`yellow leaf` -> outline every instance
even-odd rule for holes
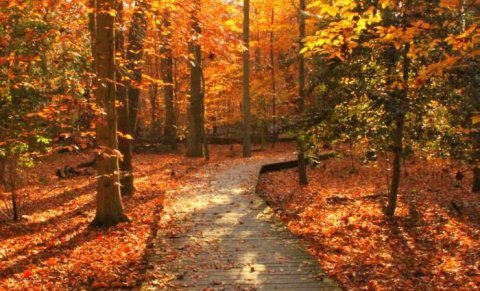
[[[305,47],[301,49],[300,54],[303,54],[309,50],[309,48],[307,47]]]
[[[480,123],[480,115],[476,115],[472,117],[472,124],[475,125],[479,123]]]
[[[339,10],[337,7],[327,6],[326,6],[322,8],[321,13],[323,14],[327,14],[331,16],[331,17],[335,17],[338,14]]]
[[[396,3],[394,1],[390,0],[380,0],[379,3],[383,9],[386,9],[388,7],[396,7]]]

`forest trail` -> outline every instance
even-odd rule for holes
[[[162,220],[170,220],[162,224],[178,223],[181,230],[177,233],[166,233],[160,229],[155,242],[154,253],[151,257],[147,280],[141,290],[167,289],[194,290],[338,290],[337,286],[320,268],[318,262],[303,249],[300,243],[274,215],[272,211],[254,192],[260,168],[263,164],[285,160],[284,156],[276,159],[254,158],[244,161],[227,162],[221,165],[201,171],[187,187],[170,193],[171,197],[176,197],[175,201],[169,205],[168,200]]]

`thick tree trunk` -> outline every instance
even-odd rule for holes
[[[244,121],[243,144],[243,157],[246,158],[251,157],[252,153],[251,144],[252,127],[251,126],[251,109],[250,86],[250,20],[250,0],[244,0],[243,39],[244,44],[245,48],[243,55],[243,115]]]
[[[204,141],[204,92],[202,86],[202,59],[201,46],[196,39],[191,39],[189,45],[189,53],[194,59],[190,61],[190,101],[188,119],[187,157],[203,157],[203,152],[202,148]],[[201,29],[198,16],[198,10],[200,6],[199,0],[194,3],[194,9],[192,12],[192,30],[198,37],[201,33]]]
[[[115,57],[115,42],[114,17],[108,12],[115,8],[115,0],[96,0],[94,8],[95,26],[92,35],[92,44],[94,47],[94,72],[96,73],[95,84],[95,94],[97,106],[103,113],[98,116],[96,126],[97,134],[96,138],[97,142],[97,146],[101,152],[98,157],[97,162],[97,173],[98,177],[96,204],[96,215],[92,225],[106,227],[114,225],[128,220],[124,212],[123,206],[120,193],[119,168],[118,158],[114,151],[118,149],[117,130],[116,101],[115,80],[116,80]]]
[[[305,59],[303,55],[299,53],[299,93],[298,108],[299,114],[301,117],[304,111],[305,103]],[[299,138],[298,141],[297,152],[298,150],[298,163],[299,185],[307,185],[308,183],[307,171],[306,167],[305,156],[304,141]],[[299,7],[299,45],[299,50],[301,50],[303,45],[303,40],[306,35],[306,28],[305,21],[304,12],[306,8],[305,0],[300,0]]]
[[[133,178],[132,153],[132,140],[127,135],[132,135],[129,125],[129,105],[127,83],[126,68],[120,65],[116,66],[117,81],[116,88],[116,96],[121,105],[117,110],[118,116],[117,123],[118,121],[119,141],[119,151],[122,153],[123,157],[120,161],[120,182],[122,189],[122,195],[127,196],[132,195],[134,191]],[[125,37],[123,29],[116,29],[115,42],[116,58],[120,57],[124,60],[126,59],[125,46]],[[116,17],[119,28],[123,25],[123,0],[116,0],[116,8],[117,12]],[[123,61],[118,63],[124,63]]]
[[[165,110],[165,136],[166,142],[170,145],[173,150],[177,150],[177,136],[174,107],[174,91],[173,68],[173,59],[171,45],[171,31],[170,15],[168,10],[165,10],[163,16],[163,29],[166,31],[163,34],[162,45],[163,49],[162,53],[164,56],[162,59],[162,79],[164,84]]]

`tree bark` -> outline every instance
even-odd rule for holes
[[[473,171],[473,177],[472,192],[480,193],[480,132],[480,124],[476,124],[474,127],[474,131],[472,135],[473,151],[473,161],[475,165]],[[480,93],[478,89],[478,81],[476,81],[471,84],[472,91],[471,95],[473,105],[477,112],[480,112]],[[473,12],[476,19],[480,18],[480,1],[476,1],[473,7]],[[476,77],[474,80],[478,80]]]
[[[150,91],[149,89],[150,97],[150,105],[151,109],[150,120],[151,121],[150,126],[150,139],[155,142],[158,138],[159,133],[159,129],[157,117],[157,110],[158,112],[157,105],[158,87],[159,87],[157,83],[155,82],[154,84],[150,86]],[[155,73],[154,75],[155,79],[159,79],[158,73],[157,71],[159,67],[157,63],[157,56],[155,51],[155,55],[154,68]]]
[[[201,46],[198,40],[198,38],[202,33],[199,21],[198,12],[200,8],[200,1],[197,0],[193,5],[193,10],[191,11],[192,25],[192,30],[193,36],[189,43],[189,53],[194,59],[189,61],[190,67],[190,99],[188,119],[187,157],[203,157],[203,152],[202,148],[204,141],[204,89],[202,85],[202,59]]]
[[[403,144],[403,136],[404,122],[404,118],[399,114],[396,119],[395,124],[395,128],[393,132],[393,152],[394,156],[393,165],[392,181],[389,195],[388,204],[385,213],[388,217],[393,217],[396,209],[397,203],[398,190],[400,185],[401,163]]]
[[[304,111],[305,103],[305,59],[303,55],[299,53],[299,92],[298,109],[300,117],[301,117]],[[304,141],[298,137],[297,142],[298,162],[299,185],[307,185],[308,181],[306,165],[305,156]],[[306,29],[304,11],[305,13],[306,7],[305,0],[300,0],[299,7],[299,46],[299,50],[301,50],[303,45],[303,40],[306,35]]]
[[[255,33],[256,37],[257,45],[255,49],[255,72],[256,76],[262,73],[262,50],[259,44],[261,41],[261,35],[260,20],[259,11],[253,7],[253,11],[256,25],[255,24],[256,31]],[[268,115],[267,110],[267,106],[265,96],[263,93],[260,97],[260,108],[262,113],[257,117],[260,118],[260,135],[261,149],[264,150],[266,145],[266,134],[268,130],[268,124],[266,120],[266,116]]]
[[[396,103],[394,115],[395,127],[393,133],[393,152],[394,156],[393,165],[392,181],[389,195],[388,204],[384,213],[389,217],[393,217],[396,209],[397,203],[398,190],[400,185],[401,173],[401,162],[403,154],[403,142],[405,122],[405,118],[407,110],[407,106],[409,90],[409,85],[410,59],[407,57],[410,49],[410,44],[408,43],[404,45],[403,56],[403,89],[400,95],[400,99]]]
[[[480,132],[475,132],[472,137],[473,141],[473,159],[475,166],[473,170],[473,177],[472,192],[479,193],[480,191],[480,167],[478,167],[478,166],[480,162]],[[480,126],[478,125],[474,127],[476,131],[480,131]]]
[[[133,138],[135,134],[137,123],[138,103],[140,92],[139,85],[142,80],[142,71],[139,63],[143,56],[143,44],[146,34],[146,30],[147,22],[144,14],[148,5],[142,0],[136,2],[135,9],[132,18],[131,28],[129,33],[127,50],[124,49],[124,40],[125,36],[123,32],[116,33],[123,39],[115,42],[123,46],[123,48],[116,48],[126,58],[126,64],[125,69],[121,71],[123,78],[119,78],[119,82],[125,86],[118,92],[119,101],[124,105],[119,108],[118,130],[123,134],[119,139],[119,151],[123,154],[123,158],[120,162],[120,168],[122,175],[121,180],[122,190],[122,194],[128,196],[133,194],[135,190],[134,186],[133,163]]]
[[[92,223],[92,226],[108,227],[128,220],[123,208],[120,192],[119,169],[118,157],[115,153],[118,147],[117,132],[116,99],[115,81],[116,79],[115,56],[115,39],[114,18],[109,12],[115,8],[115,0],[96,0],[94,3],[94,33],[92,33],[92,41],[94,56],[95,88],[94,92],[98,108],[103,112],[98,117],[96,122],[97,146],[101,152],[98,157],[97,162],[97,172],[98,178],[96,202],[96,216]]]
[[[173,59],[171,45],[171,32],[170,13],[167,8],[163,14],[163,28],[166,32],[162,34],[162,55],[165,55],[162,59],[162,79],[164,84],[165,112],[165,138],[167,143],[171,146],[172,150],[177,150],[177,133],[175,123],[176,125],[174,107],[174,91],[173,68]]]
[[[14,222],[17,222],[19,220],[19,216],[18,197],[17,192],[18,170],[18,156],[11,154],[11,148],[7,148],[6,152],[6,156],[0,156],[0,182],[5,188],[5,190],[11,194],[12,216]]]
[[[14,187],[11,192],[12,204],[13,220],[14,222],[18,222],[19,220],[19,213],[17,199],[18,199],[16,190]]]
[[[250,85],[250,18],[250,0],[244,0],[244,8],[243,31],[243,40],[245,48],[243,54],[243,114],[244,122],[243,145],[243,157],[246,158],[251,157],[252,153],[251,144],[252,127],[251,126],[251,108]]]
[[[132,139],[126,135],[132,135],[129,125],[129,103],[127,85],[128,87],[127,81],[128,77],[126,73],[126,68],[121,65],[126,60],[125,43],[125,35],[122,28],[123,26],[123,0],[116,0],[116,25],[119,29],[116,30],[115,41],[115,57],[121,56],[122,62],[117,62],[116,71],[117,76],[116,91],[117,100],[122,104],[117,110],[118,116],[117,120],[118,124],[118,130],[120,134],[118,138],[119,142],[119,151],[122,153],[123,157],[120,161],[120,183],[122,188],[121,191],[123,196],[130,196],[134,194],[132,155]]]
[[[272,147],[275,147],[276,142],[277,138],[277,118],[276,89],[276,80],[275,59],[274,50],[275,36],[273,28],[274,22],[274,7],[272,7],[271,16],[271,20],[270,43],[270,60],[272,84],[272,111],[273,116],[272,125]]]
[[[473,170],[473,179],[472,192],[477,193],[479,193],[480,191],[480,168],[476,167]]]
[[[143,50],[147,27],[147,20],[145,15],[148,9],[148,1],[144,0],[136,0],[135,9],[132,18],[131,28],[129,32],[127,52],[127,61],[128,59],[127,67],[130,73],[129,79],[131,80],[128,88],[129,108],[129,125],[130,133],[133,137],[136,131],[140,91],[140,83],[141,85],[143,75],[141,61],[143,58],[144,52]]]

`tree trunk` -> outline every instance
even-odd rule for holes
[[[275,63],[274,48],[275,36],[273,28],[274,22],[274,7],[272,7],[271,16],[271,25],[272,27],[270,33],[270,60],[272,84],[272,111],[273,116],[272,125],[272,147],[275,147],[276,142],[277,138],[277,118],[276,90],[276,76]]]
[[[473,170],[473,179],[472,192],[479,193],[480,191],[480,168],[476,167]]]
[[[17,222],[19,219],[19,215],[17,199],[17,193],[15,188],[14,187],[11,191],[12,204],[13,220],[13,221]]]
[[[210,159],[209,143],[208,140],[207,136],[204,132],[204,156],[206,161],[209,161]]]
[[[162,35],[162,46],[163,48],[162,55],[165,55],[162,59],[162,79],[164,84],[165,110],[165,138],[167,143],[171,146],[172,150],[177,150],[177,133],[175,125],[174,98],[173,62],[173,59],[171,45],[171,31],[170,14],[168,10],[165,10],[163,16],[163,28],[165,31]]]
[[[115,24],[114,17],[108,12],[115,8],[115,0],[96,0],[94,8],[95,26],[92,35],[92,44],[94,47],[94,72],[96,73],[94,94],[96,99],[97,106],[103,112],[97,117],[96,128],[97,134],[96,138],[97,142],[97,146],[101,152],[98,157],[97,162],[97,173],[98,177],[96,204],[96,216],[91,226],[97,226],[108,227],[128,220],[124,212],[123,206],[120,193],[119,168],[118,158],[114,151],[118,149],[117,130],[116,101],[115,79],[116,81],[115,56],[115,31],[113,28]]]
[[[305,59],[303,55],[299,53],[299,93],[298,108],[299,114],[301,117],[304,111],[305,103]],[[308,183],[307,171],[306,167],[305,156],[304,141],[298,137],[298,143],[297,147],[298,155],[298,163],[299,185],[307,185]],[[306,8],[305,0],[300,0],[299,7],[299,39],[299,50],[301,50],[303,46],[303,40],[306,35],[306,28],[305,21],[304,12]]]
[[[244,0],[243,39],[244,44],[245,48],[243,55],[243,112],[244,122],[243,145],[243,157],[246,158],[251,157],[252,153],[251,144],[252,127],[251,126],[251,109],[250,86],[250,23],[249,25],[250,17],[250,0]]]
[[[396,209],[397,203],[398,190],[400,185],[401,169],[401,162],[403,154],[403,143],[405,120],[406,115],[409,90],[409,85],[410,59],[407,57],[410,49],[410,44],[408,43],[404,45],[403,56],[403,91],[399,94],[400,100],[397,101],[394,109],[395,123],[395,128],[393,132],[393,152],[394,156],[393,167],[392,180],[387,207],[384,213],[389,217],[393,217]]]
[[[157,121],[157,99],[159,88],[158,82],[154,82],[149,86],[150,100],[151,114],[150,137],[150,141],[158,141],[159,129]],[[153,34],[153,60],[149,63],[153,63],[153,67],[150,73],[154,78],[156,80],[160,79],[162,73],[161,62],[159,62],[159,53],[162,53],[162,45],[161,40],[159,44],[157,36],[163,34],[162,30],[161,23],[154,19],[154,23],[158,23],[157,26],[157,30]],[[160,52],[159,52],[158,48],[160,48]],[[160,39],[163,37],[160,36]]]
[[[122,189],[122,195],[129,196],[133,194],[134,190],[133,180],[132,151],[132,145],[131,138],[126,135],[132,134],[129,125],[129,105],[127,83],[126,68],[118,64],[116,67],[117,80],[116,89],[116,96],[121,105],[117,110],[118,116],[118,130],[120,134],[118,138],[119,142],[119,151],[122,153],[123,157],[120,161],[120,182]],[[115,42],[116,57],[120,56],[124,61],[126,57],[125,46],[125,37],[123,29],[116,29]],[[123,27],[123,0],[116,0],[116,12],[117,26]],[[117,63],[124,63],[123,61]]]
[[[194,59],[190,61],[190,102],[188,118],[188,127],[187,152],[187,157],[203,157],[203,152],[202,148],[204,140],[203,136],[204,132],[204,94],[202,86],[202,59],[201,46],[195,36],[189,41],[189,53]],[[194,3],[194,9],[192,12],[192,30],[198,37],[201,33],[201,29],[198,16],[198,9],[200,9],[200,4],[198,0]]]
[[[256,37],[257,45],[255,49],[255,73],[257,77],[262,73],[262,50],[259,44],[261,41],[261,31],[259,22],[260,20],[259,11],[253,7],[254,18],[256,31],[255,33]],[[264,150],[266,146],[266,134],[268,130],[268,124],[266,120],[266,116],[268,115],[267,110],[267,106],[265,96],[263,93],[260,97],[260,105],[261,113],[257,114],[260,122],[259,127],[260,125],[260,137],[261,149]]]
[[[129,133],[133,136],[136,131],[140,91],[140,85],[142,81],[142,68],[140,62],[143,58],[143,53],[144,41],[146,36],[147,20],[145,15],[148,10],[148,1],[144,0],[137,0],[135,6],[135,10],[132,16],[132,22],[128,40],[127,55],[127,59],[128,61],[127,66],[130,76],[130,84],[128,88],[129,108]]]
[[[151,121],[150,130],[150,138],[152,141],[156,141],[158,139],[159,129],[157,118],[157,102],[158,88],[158,84],[156,83],[151,86],[150,93],[150,100],[151,112],[150,117]],[[155,69],[156,71],[158,67],[157,62],[155,59]],[[155,76],[156,80],[159,76]],[[156,60],[157,56],[155,56]],[[154,74],[157,75],[159,74]]]
[[[12,215],[13,221],[17,222],[19,219],[18,196],[16,191],[17,189],[17,183],[18,177],[17,173],[18,163],[18,157],[14,155],[8,154],[11,153],[11,149],[7,148],[6,153],[7,151],[7,156],[0,156],[0,183],[4,186],[6,191],[11,193]]]
[[[474,126],[474,130],[472,134],[473,150],[473,161],[475,164],[473,171],[473,177],[472,192],[480,193],[480,131],[480,124],[478,123]],[[471,82],[471,95],[473,107],[476,111],[476,113],[480,112],[480,98],[479,83],[478,78],[473,78],[474,82]],[[480,1],[476,1],[473,7],[473,12],[476,20],[480,17]]]
[[[473,160],[475,164],[475,166],[473,170],[473,177],[472,192],[476,193],[480,192],[480,167],[479,169],[478,165],[480,162],[480,132],[475,132],[472,137],[473,141]],[[474,128],[478,131],[480,131],[480,126],[478,125]]]
[[[394,156],[393,165],[392,181],[389,195],[388,204],[385,213],[388,217],[393,217],[396,209],[398,192],[399,187],[400,183],[401,167],[401,163],[403,144],[404,116],[397,116],[397,120],[395,122],[395,128],[393,134],[393,152]]]
[[[135,9],[132,18],[132,24],[130,29],[127,49],[124,53],[126,60],[125,77],[121,83],[125,83],[125,88],[120,88],[121,91],[126,90],[118,95],[124,106],[120,107],[118,123],[119,130],[123,135],[119,140],[119,149],[123,156],[123,160],[120,161],[120,168],[122,175],[121,182],[123,195],[132,195],[135,189],[134,186],[133,165],[132,161],[133,151],[133,138],[135,134],[137,123],[138,103],[140,92],[139,85],[142,80],[142,71],[139,62],[143,57],[143,43],[145,38],[147,22],[144,14],[148,5],[142,0],[136,2]],[[124,34],[120,32],[121,37],[124,38]],[[120,43],[124,46],[124,40]],[[122,94],[126,94],[125,98]]]

